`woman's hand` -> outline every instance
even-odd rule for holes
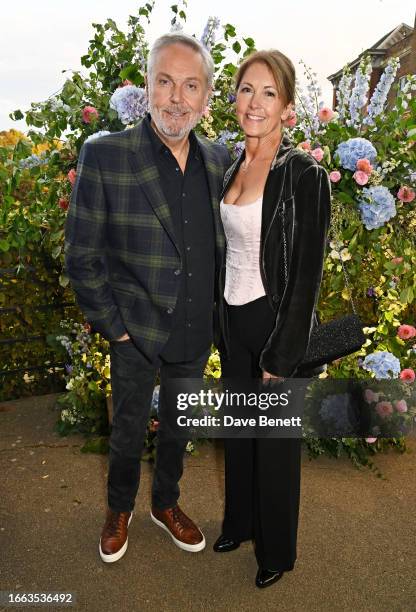
[[[263,370],[262,378],[263,382],[264,382],[271,379],[278,381],[283,381],[284,379],[284,377],[275,375]]]

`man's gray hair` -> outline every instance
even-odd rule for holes
[[[182,32],[173,32],[160,36],[154,43],[150,50],[147,61],[147,73],[150,81],[154,67],[154,66],[158,53],[164,48],[170,45],[179,43],[187,46],[199,53],[202,59],[207,82],[207,86],[211,86],[213,81],[214,71],[214,63],[211,55],[207,48],[198,40],[192,36],[186,34]]]

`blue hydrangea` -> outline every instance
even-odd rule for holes
[[[363,368],[374,374],[377,379],[385,379],[396,378],[400,375],[401,368],[399,359],[391,353],[387,351],[378,351],[366,356],[363,363]]]
[[[106,135],[110,134],[112,132],[105,130],[101,130],[89,136],[85,139],[85,142],[91,141]]]
[[[113,93],[110,99],[110,108],[116,110],[120,120],[124,125],[128,125],[134,123],[145,115],[148,110],[148,104],[147,95],[145,89],[137,87],[133,85],[129,85],[119,88]]]
[[[359,159],[367,158],[372,163],[376,160],[377,152],[374,146],[365,138],[358,137],[356,138],[352,138],[339,144],[334,154],[339,157],[340,162],[343,168],[348,169],[355,172],[356,168],[356,164]]]
[[[383,186],[374,186],[362,189],[358,203],[362,221],[367,230],[377,229],[396,215],[395,199],[387,188]]]

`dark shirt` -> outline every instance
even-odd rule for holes
[[[143,120],[147,127],[152,144],[155,164],[161,179],[161,185],[169,207],[173,222],[176,241],[181,255],[181,267],[178,275],[179,291],[176,306],[173,314],[172,329],[169,338],[159,356],[170,362],[188,361],[199,357],[212,343],[212,325],[214,294],[215,256],[215,233],[209,188],[204,163],[195,134],[191,131],[189,137],[190,146],[184,174],[181,170],[177,161],[169,149],[160,139],[150,124],[150,114]]]

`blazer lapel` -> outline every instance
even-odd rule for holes
[[[147,137],[145,129],[141,121],[138,125],[130,129],[130,140],[129,161],[135,177],[140,187],[145,194],[156,215],[170,237],[180,255],[180,252],[176,240],[172,219],[168,203],[161,187],[161,178],[153,159],[153,151],[151,143]]]
[[[218,185],[221,184],[222,176],[222,164],[220,164],[211,147],[203,142],[197,137],[204,162],[207,174],[208,183],[210,192],[210,198],[213,211],[215,227],[216,241],[217,246],[219,249],[223,249],[225,245],[225,238],[220,217],[220,211],[218,195]]]

